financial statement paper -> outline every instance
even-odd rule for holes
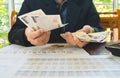
[[[110,55],[112,54],[106,55],[89,55],[84,49],[77,47],[69,46],[65,44],[48,44],[44,46],[22,47],[24,46],[15,45],[11,45],[0,50],[0,77],[5,78],[109,78],[119,78],[120,76],[120,58]]]

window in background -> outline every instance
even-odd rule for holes
[[[8,0],[0,0],[0,48],[1,48],[9,44],[7,39],[7,35],[9,30],[9,22],[8,18],[9,20],[8,11]]]
[[[9,24],[10,21],[9,20],[11,16],[10,16],[13,9],[17,11],[18,13],[21,7],[22,3],[24,0],[0,0],[0,48],[2,48],[8,45],[9,45],[8,38],[8,34],[10,27],[10,22]]]
[[[8,26],[9,22],[8,24],[8,0],[0,0],[0,26]]]
[[[115,2],[112,2],[116,0],[93,0],[93,2],[94,2],[98,12],[113,12],[114,9],[113,4]]]
[[[24,0],[14,0],[14,9],[17,11],[19,11],[21,7]]]
[[[120,10],[120,0],[117,2],[119,3],[118,7]]]

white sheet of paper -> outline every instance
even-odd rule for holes
[[[81,48],[69,46],[65,44],[47,44],[49,45],[42,46],[26,47],[15,45],[11,45],[7,47],[0,50],[0,78],[2,77],[7,78],[119,78],[120,76],[120,58],[109,55],[93,55],[91,56],[85,53],[86,51]],[[9,50],[12,49],[11,51]],[[14,47],[14,51],[13,49]]]

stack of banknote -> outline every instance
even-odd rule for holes
[[[60,15],[47,15],[40,9],[38,10],[36,10],[25,14],[21,15],[18,17],[23,23],[34,31],[35,31],[41,28],[45,30],[45,31],[49,31],[55,29],[65,26],[67,24],[62,24],[61,20]]]
[[[78,32],[73,32],[72,35],[77,37],[78,38],[82,41],[87,42],[94,42],[101,43],[106,42],[109,37],[110,37],[111,33],[111,31],[105,31],[101,32],[89,33],[88,34],[84,32],[80,32],[76,31]],[[61,36],[65,39],[66,39],[65,36],[65,34],[61,34]]]

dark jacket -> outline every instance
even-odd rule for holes
[[[51,35],[50,38],[49,43],[59,43],[64,42],[66,41],[62,38],[61,38],[60,34],[68,31],[73,32],[74,32],[80,29],[85,25],[89,25],[93,27],[96,31],[101,31],[103,30],[100,25],[100,19],[95,7],[93,3],[92,4],[92,0],[68,0],[68,5],[66,17],[67,17],[67,23],[69,23],[65,28],[61,28],[54,30],[51,31]],[[18,15],[18,16],[23,14],[26,13],[36,10],[41,9],[46,13],[44,14],[60,14],[59,10],[58,5],[55,1],[56,0],[25,0],[23,3],[22,7]],[[17,20],[13,27],[11,29],[9,33],[9,39],[10,43],[15,44],[17,44],[25,46],[31,46],[31,45],[27,40],[26,36],[25,35],[25,30],[26,26],[17,18]],[[65,29],[64,31],[62,30]]]

